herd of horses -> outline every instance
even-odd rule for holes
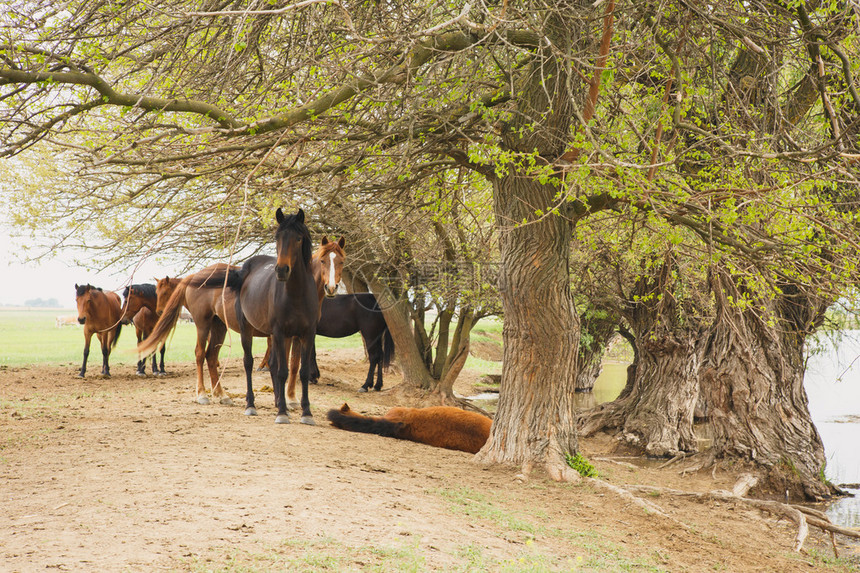
[[[275,423],[289,423],[288,408],[301,407],[301,423],[314,424],[308,396],[308,385],[320,379],[315,352],[315,335],[338,338],[361,332],[370,362],[366,380],[360,391],[383,388],[382,373],[393,357],[394,343],[382,312],[372,293],[336,294],[345,261],[344,237],[335,243],[324,237],[314,253],[303,210],[286,216],[280,208],[276,211],[275,257],[262,255],[250,258],[241,266],[214,264],[184,278],[163,278],[153,284],[136,284],[125,288],[122,301],[117,294],[89,285],[75,285],[78,320],[84,327],[85,347],[79,377],[85,377],[91,339],[95,333],[102,347],[103,376],[110,376],[109,356],[118,339],[123,323],[135,325],[139,351],[138,374],[144,374],[147,359],[151,354],[153,374],[164,374],[165,343],[185,307],[189,311],[198,332],[195,348],[198,404],[209,404],[204,384],[203,363],[208,364],[212,396],[223,404],[233,404],[220,385],[218,355],[229,327],[240,334],[246,383],[246,415],[257,415],[252,382],[253,365],[252,344],[254,337],[267,338],[268,344],[265,361],[270,372],[277,410]],[[474,439],[439,439],[439,435],[462,433],[462,410],[451,408],[447,418],[435,411],[435,417],[414,416],[408,421],[403,415],[387,424],[355,423],[361,416],[351,413],[346,405],[340,410],[331,410],[328,415],[334,426],[469,451],[475,448]],[[489,433],[489,418],[476,414],[484,420],[470,420],[466,433],[472,437],[477,427],[481,446]],[[298,379],[302,387],[301,401],[296,403],[295,386]]]

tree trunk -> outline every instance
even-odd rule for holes
[[[546,169],[565,152],[569,142],[573,107],[571,93],[576,94],[579,77],[570,73],[572,63],[560,60],[576,42],[588,42],[588,34],[580,33],[583,23],[576,18],[587,8],[574,3],[560,3],[548,16],[544,29],[549,41],[537,51],[530,65],[518,79],[516,106],[510,125],[504,125],[501,146],[516,157],[496,167],[504,173],[492,177],[494,206],[500,251],[499,289],[504,313],[502,375],[499,404],[489,440],[476,458],[483,462],[520,464],[526,474],[534,465],[543,465],[553,480],[578,479],[579,475],[567,465],[565,455],[577,452],[574,397],[579,341],[579,322],[570,289],[569,254],[572,226],[569,220],[553,212],[558,206],[561,180],[536,173],[534,169]]]
[[[794,498],[820,499],[832,492],[822,478],[825,460],[823,443],[811,419],[803,382],[805,367],[803,347],[806,336],[827,306],[784,292],[779,300],[769,306],[778,320],[772,325],[755,312],[738,309],[729,300],[730,296],[737,300],[741,299],[733,280],[726,273],[715,273],[713,288],[717,300],[718,317],[707,341],[702,372],[702,389],[710,406],[710,421],[714,432],[713,453],[720,458],[741,458],[769,468],[772,478],[764,485],[781,496],[787,491]]]
[[[478,459],[487,462],[522,464],[526,472],[535,464],[545,465],[553,479],[573,478],[565,461],[565,454],[576,452],[578,447],[575,426],[574,392],[579,340],[579,325],[570,290],[568,256],[571,225],[562,217],[548,216],[536,222],[504,231],[500,237],[501,265],[499,286],[504,311],[503,344],[503,366],[498,409],[488,442],[478,455]],[[495,181],[495,200],[499,221],[521,221],[525,218],[534,219],[534,207],[549,205],[558,190],[552,185],[541,185],[532,179],[512,174]]]
[[[697,442],[693,429],[694,410],[699,392],[699,371],[703,348],[701,342],[704,332],[694,312],[680,310],[667,283],[670,265],[663,266],[661,277],[639,280],[627,319],[633,331],[636,351],[636,370],[633,382],[618,399],[583,414],[580,422],[583,435],[589,435],[603,429],[618,429],[626,442],[652,456],[673,456],[683,452],[697,452]]]

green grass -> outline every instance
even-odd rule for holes
[[[0,367],[16,367],[47,364],[80,366],[84,347],[83,327],[79,325],[56,327],[55,320],[58,315],[75,315],[76,310],[10,310],[0,309]],[[194,348],[196,340],[196,329],[193,324],[180,322],[168,342],[165,360],[168,365],[172,362],[194,362]],[[123,326],[117,347],[112,351],[110,361],[111,367],[123,365],[133,366],[137,361],[135,328],[130,325]],[[322,351],[334,349],[362,347],[361,335],[356,334],[342,339],[317,338],[317,349]],[[221,354],[222,358],[232,358],[241,360],[242,352],[238,333],[230,331]],[[88,370],[98,372],[101,367],[101,354],[98,339],[94,336],[91,342]],[[254,355],[260,357],[265,351],[265,342],[259,338],[254,345]]]

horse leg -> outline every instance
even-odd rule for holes
[[[302,414],[300,421],[303,424],[316,425],[310,410],[308,392],[308,388],[310,364],[310,354],[313,344],[315,333],[311,333],[302,340],[298,337],[294,338],[294,345],[301,345],[301,360],[300,377],[302,385],[302,396],[301,400]]]
[[[110,332],[100,333],[97,335],[101,345],[103,360],[102,375],[106,377],[110,377],[109,358],[111,349],[110,344]]]
[[[377,381],[374,387],[374,391],[381,391],[383,384],[383,359],[381,353],[378,358],[376,368],[377,366]]]
[[[359,392],[368,392],[373,387],[374,372],[378,364],[381,368],[382,359],[381,336],[380,338],[369,343],[366,343],[366,347],[369,364],[367,376],[364,384],[359,390]]]
[[[311,351],[311,355],[310,374],[310,383],[317,384],[319,380],[320,376],[320,372],[318,366],[315,345],[315,336],[314,338],[314,343],[313,347]]]
[[[295,391],[296,381],[300,367],[301,357],[301,349],[300,344],[292,337],[286,340],[285,348],[286,352],[285,355],[290,357],[290,362],[289,376],[287,384],[287,409],[294,410],[298,408],[299,404],[296,400]]]
[[[278,424],[284,424],[289,423],[286,401],[285,384],[289,368],[289,360],[287,352],[287,341],[282,334],[272,334],[272,351],[270,357],[269,365],[270,371],[277,409],[277,415],[275,421]]]
[[[137,370],[136,374],[139,376],[145,376],[146,357],[140,355],[137,365]],[[145,338],[144,333],[137,329],[136,336],[138,344]]]
[[[197,329],[197,339],[195,349],[195,358],[197,379],[196,394],[196,402],[201,405],[206,405],[211,404],[207,395],[206,395],[203,376],[203,365],[206,353],[206,346],[209,335],[209,329],[208,325],[200,324]]]
[[[258,370],[262,371],[269,370],[269,364],[271,353],[271,337],[267,337],[267,347],[263,357],[259,364]]]
[[[166,374],[164,366],[164,354],[165,356],[166,345],[162,344],[160,351],[160,359],[159,372],[158,370],[159,375],[164,375]]]
[[[219,364],[218,357],[226,335],[227,328],[225,324],[218,319],[214,319],[210,330],[209,341],[206,354],[206,359],[212,386],[212,394],[213,398],[218,399],[220,404],[225,405],[233,405],[231,398],[225,395],[220,381]]]
[[[78,377],[83,378],[85,377],[86,371],[87,362],[90,349],[91,340],[93,333],[92,331],[85,327],[84,333],[85,339],[85,344],[83,354],[83,361]]]

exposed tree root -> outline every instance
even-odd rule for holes
[[[812,525],[830,533],[838,533],[854,539],[860,539],[860,532],[840,527],[832,524],[824,513],[802,506],[791,505],[773,501],[755,499],[742,497],[748,490],[755,485],[755,480],[745,476],[741,476],[741,480],[735,485],[733,492],[718,490],[700,493],[650,486],[628,486],[628,491],[644,494],[662,494],[690,498],[703,502],[711,500],[744,504],[789,519],[798,525],[798,530],[795,540],[795,550],[800,551],[808,534],[808,526]],[[834,552],[836,552],[835,539],[834,542]],[[741,495],[734,493],[739,491]]]

